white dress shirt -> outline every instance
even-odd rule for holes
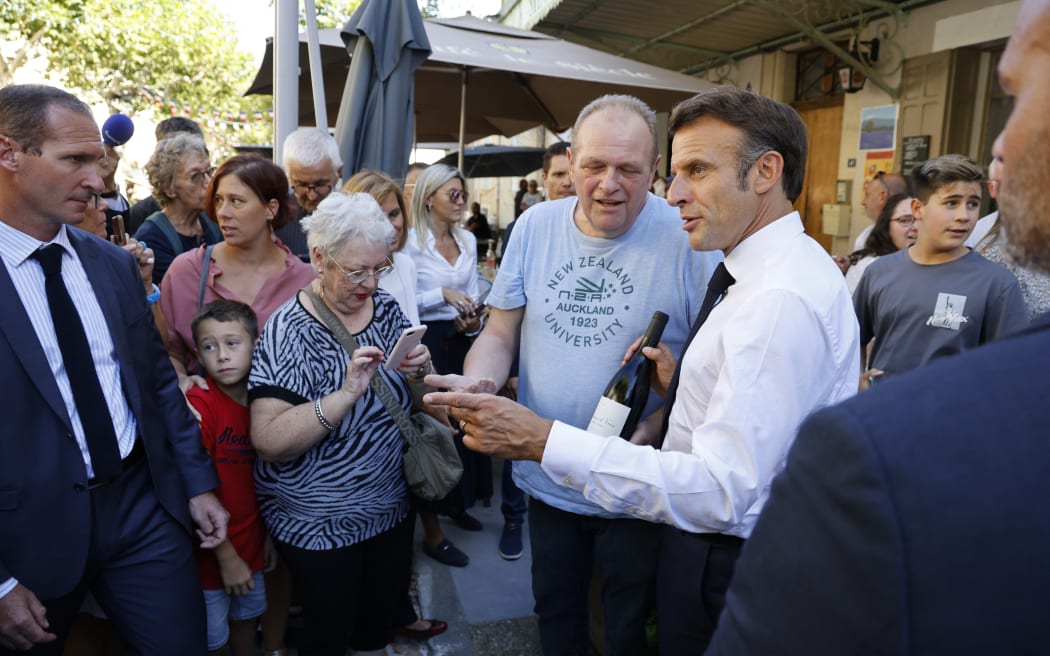
[[[869,235],[870,235],[874,227],[874,223],[871,223],[862,230],[855,240],[853,246],[853,252],[864,249]]]
[[[424,246],[421,250],[414,228],[409,232],[404,250],[415,262],[417,273],[416,302],[422,322],[456,319],[459,315],[457,309],[446,303],[441,288],[455,289],[477,300],[479,296],[476,247],[476,240],[470,232],[457,227],[452,230],[452,235],[460,251],[459,256],[454,264],[450,264],[437,250],[434,236],[428,231]]]
[[[617,438],[603,438],[556,421],[551,431],[541,465],[553,480],[582,491],[584,496],[610,510],[700,533],[718,532],[747,538],[768,496],[771,481],[781,469],[802,419],[818,408],[846,399],[856,392],[859,375],[859,327],[842,274],[824,249],[805,234],[799,214],[792,212],[745,239],[725,258],[725,265],[736,281],[709,317],[685,352],[680,380],[662,452]]]
[[[379,287],[393,296],[398,302],[402,310],[413,326],[420,325],[420,320],[416,300],[417,271],[413,259],[404,253],[397,251],[392,254],[394,271],[379,281]]]
[[[999,212],[997,210],[981,218],[977,221],[973,230],[965,243],[966,246],[976,250],[980,242],[989,232],[997,220]]]

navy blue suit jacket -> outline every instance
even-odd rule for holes
[[[84,573],[91,532],[90,492],[86,490],[87,474],[61,395],[30,321],[5,268],[0,266],[0,363],[4,391],[0,409],[0,582],[13,576],[43,600],[71,592]],[[134,257],[118,247],[78,229],[69,229],[70,239],[81,260],[108,323],[120,369],[125,397],[137,420],[156,494],[165,510],[190,531],[188,498],[217,487],[217,476],[201,443],[199,430],[177,385],[177,379],[151,317]]]
[[[709,654],[741,655],[814,654],[1046,654],[1050,639],[1050,433],[1050,318],[1047,314],[1024,333],[902,375],[851,400],[813,415],[805,422],[752,535],[742,553]]]

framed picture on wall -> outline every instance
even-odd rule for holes
[[[877,150],[894,149],[896,141],[897,105],[888,105],[876,107],[861,108],[859,150]]]

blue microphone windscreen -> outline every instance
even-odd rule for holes
[[[117,146],[125,144],[132,136],[134,132],[134,124],[128,116],[118,113],[110,116],[104,123],[102,127],[102,134],[104,142],[108,145],[113,146]]]

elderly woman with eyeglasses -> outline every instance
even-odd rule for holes
[[[159,142],[145,167],[152,194],[162,209],[148,217],[135,234],[137,241],[146,242],[154,252],[153,282],[159,286],[175,257],[202,244],[215,244],[223,239],[218,227],[206,219],[203,213],[208,186],[214,171],[203,139],[196,135],[182,133]]]
[[[405,250],[415,263],[417,271],[416,299],[421,321],[429,327],[423,340],[433,354],[435,368],[442,373],[462,373],[464,361],[474,335],[481,329],[475,236],[459,225],[468,199],[462,173],[446,165],[434,164],[422,171],[415,183],[411,212],[412,228],[407,238]],[[465,511],[477,501],[492,497],[491,459],[462,447],[461,440],[457,435],[457,445],[464,467],[464,475],[459,485],[446,499],[428,507],[419,506],[419,510],[449,515],[462,529],[481,530],[481,523]],[[437,545],[425,540],[422,549],[427,555],[447,565],[464,566],[470,562],[468,556],[443,537]],[[428,531],[428,535],[441,535],[434,531]]]
[[[407,414],[424,390],[421,377],[431,371],[429,350],[421,344],[391,370],[380,366],[409,322],[393,297],[379,288],[379,279],[391,272],[390,246],[394,229],[371,195],[332,192],[312,215],[302,220],[316,277],[309,286],[319,301],[303,290],[271,316],[257,346],[250,375],[251,441],[257,452],[256,491],[265,522],[283,559],[288,565],[303,605],[304,634],[299,654],[342,654],[348,646],[360,654],[381,654],[388,641],[391,615],[402,591],[391,583],[404,575],[411,558],[408,491],[402,471],[404,441],[398,427],[369,383],[374,376],[381,377]],[[321,318],[317,302],[324,304],[359,345],[349,353]]]

